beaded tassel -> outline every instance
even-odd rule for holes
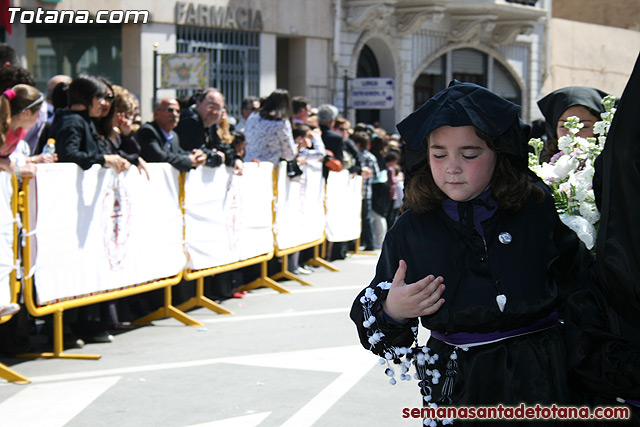
[[[451,405],[452,401],[451,396],[453,392],[454,380],[458,370],[456,347],[450,356],[450,359],[447,363],[447,367],[445,375],[445,381],[442,388],[442,396],[439,402],[447,405]]]

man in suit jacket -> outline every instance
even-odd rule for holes
[[[207,159],[207,155],[200,149],[194,149],[188,152],[183,149],[180,144],[180,138],[173,129],[177,126],[180,116],[180,107],[177,100],[168,98],[160,101],[154,108],[154,122],[148,122],[142,126],[136,134],[136,138],[141,147],[141,156],[149,162],[167,162],[176,168],[181,171],[187,171],[197,167],[206,163]]]

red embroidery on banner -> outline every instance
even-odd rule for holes
[[[131,205],[129,197],[125,187],[118,182],[120,181],[116,178],[113,186],[106,191],[102,201],[103,239],[105,250],[109,264],[110,270],[121,270],[126,256],[126,245],[130,235]]]

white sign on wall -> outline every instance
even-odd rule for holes
[[[356,78],[352,80],[351,95],[351,106],[355,109],[390,109],[394,107],[394,80],[391,78]]]

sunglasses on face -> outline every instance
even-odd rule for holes
[[[97,95],[96,98],[102,101],[103,100],[105,100],[109,102],[113,102],[115,98],[114,94],[109,94],[105,95],[104,94],[100,95]]]
[[[180,114],[180,110],[176,108],[168,107],[165,109],[164,110],[165,112],[173,114],[174,113],[179,115]]]

